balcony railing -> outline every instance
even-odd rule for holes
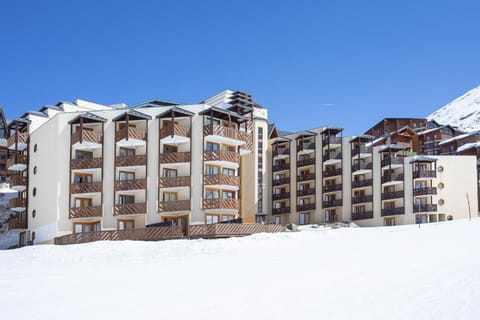
[[[82,131],[81,135],[79,130],[71,135],[71,143],[72,145],[82,140],[82,142],[88,142],[100,144],[102,143],[102,135],[103,134],[88,130],[82,130]]]
[[[403,181],[404,179],[404,174],[387,174],[383,176],[382,177],[382,183],[385,183],[395,181]]]
[[[102,207],[100,206],[85,206],[87,207],[70,208],[69,213],[69,218],[80,218],[97,217],[101,217],[102,215]]]
[[[382,160],[381,162],[381,166],[383,167],[396,164],[401,165],[403,165],[404,161],[404,158],[402,157],[390,157],[392,158],[387,158]]]
[[[103,182],[91,182],[87,183],[72,183],[70,187],[70,191],[72,194],[83,193],[93,193],[102,192],[103,186]]]
[[[134,179],[130,180],[116,180],[115,183],[115,190],[139,190],[146,189],[147,181],[146,179]]]
[[[203,199],[203,209],[228,209],[239,210],[240,206],[240,202],[239,199],[219,198],[215,199]]]
[[[352,153],[352,157],[353,157],[359,154],[365,154],[372,153],[372,147],[368,146],[369,147],[362,145],[358,146],[357,144],[357,146],[353,146]]]
[[[436,195],[437,193],[437,188],[435,187],[426,187],[424,188],[416,188],[413,190],[414,196],[432,195]]]
[[[343,203],[342,199],[334,199],[336,200],[331,200],[323,201],[323,208],[325,208],[338,207],[343,205]]]
[[[143,130],[136,128],[132,127],[128,127],[128,139],[142,140],[146,141],[147,137],[147,133]],[[127,138],[126,128],[122,128],[122,129],[117,130],[115,136],[115,141],[117,142],[123,139]]]
[[[297,207],[297,211],[304,211],[315,210],[316,206],[316,204],[314,203],[308,203],[306,204],[298,204]]]
[[[191,186],[191,176],[182,176],[180,177],[160,177],[159,180],[159,187],[161,188],[182,187],[187,187]]]
[[[204,126],[203,132],[204,136],[209,136],[211,135],[218,136],[231,139],[236,140],[242,141],[248,144],[251,141],[252,137],[251,133],[243,132],[240,131],[234,128],[231,128],[226,126],[216,125],[212,126],[208,124]]]
[[[413,172],[413,177],[414,179],[421,178],[436,178],[437,176],[437,174],[435,170],[417,170]]]
[[[10,181],[10,187],[21,186],[26,186],[27,184],[27,177],[22,176],[18,175],[11,175],[10,178],[9,183]]]
[[[297,152],[300,152],[306,150],[315,150],[315,143],[313,142],[305,142],[303,143],[298,143],[297,146]]]
[[[342,191],[343,185],[341,184],[334,184],[332,185],[327,185],[323,186],[322,191],[325,193],[331,192]]]
[[[353,221],[356,220],[368,219],[373,218],[373,211],[365,211],[361,212],[352,212],[352,219]]]
[[[102,168],[103,164],[103,158],[84,158],[82,159],[71,159],[70,163],[71,165],[71,169],[76,170],[81,169],[85,169]]]
[[[366,180],[352,181],[352,188],[355,188],[368,187],[373,185],[373,179],[364,179]]]
[[[322,173],[323,177],[330,177],[340,175],[342,175],[342,168],[337,168],[339,169],[324,170]]]
[[[279,164],[274,164],[272,168],[272,171],[275,172],[279,171],[288,170],[290,169],[290,163],[277,163]]]
[[[121,215],[140,214],[145,214],[146,212],[146,204],[144,203],[130,203],[128,204],[123,204],[115,205],[114,211],[114,215]]]
[[[239,153],[228,151],[215,150],[217,151],[205,151],[203,155],[203,160],[206,161],[222,161],[235,163],[239,163],[240,159]]]
[[[273,153],[273,157],[275,157],[283,155],[290,156],[290,150],[291,149],[287,148],[278,147],[274,149]]]
[[[315,162],[315,158],[310,158],[308,159],[298,160],[297,163],[297,167],[300,167],[314,165],[316,161]]]
[[[286,184],[290,184],[290,177],[284,177],[286,178],[274,179],[272,181],[272,185],[275,186]]]
[[[367,170],[372,170],[373,166],[373,163],[371,162],[367,163],[357,163],[352,165],[352,171]]]
[[[297,197],[303,196],[314,195],[315,195],[316,191],[316,188],[306,188],[308,189],[298,190],[297,191]]]
[[[137,155],[133,156],[117,156],[116,159],[116,166],[122,167],[125,166],[142,166],[146,165],[147,161],[147,155]]]
[[[160,129],[160,139],[173,135],[177,136],[190,137],[191,133],[190,128],[181,125],[176,123],[172,125],[172,123],[168,123],[168,124]]]
[[[161,164],[174,163],[179,163],[190,162],[191,160],[191,153],[189,152],[174,152],[172,153],[161,153],[159,156],[159,161]]]
[[[327,136],[323,138],[322,143],[324,147],[330,144],[340,144],[342,143],[342,139],[341,137],[331,136]]]
[[[9,208],[25,208],[27,203],[26,200],[26,198],[13,198],[9,200]]]
[[[8,221],[8,229],[11,230],[18,230],[27,229],[27,217],[25,213],[21,214],[20,212],[16,217],[10,218]]]
[[[404,197],[404,192],[402,189],[402,191],[384,192],[382,192],[381,197],[382,200],[386,200],[402,198]]]
[[[178,200],[176,201],[160,201],[158,204],[158,211],[161,212],[165,212],[184,211],[190,211],[191,209],[191,201],[189,200]]]
[[[278,208],[272,208],[272,214],[281,214],[290,213],[290,207],[282,207]]]
[[[315,173],[307,173],[309,174],[298,175],[297,177],[297,181],[299,182],[311,180],[315,180]]]
[[[279,200],[286,199],[290,198],[290,192],[283,192],[279,193],[276,193],[272,194],[272,200]]]
[[[28,133],[19,133],[21,132],[17,133],[18,139],[18,143],[26,144],[28,140]],[[7,143],[9,148],[13,145],[15,144],[15,134],[13,134],[8,138]]]
[[[342,158],[342,153],[340,152],[327,152],[323,154],[323,161],[334,160],[341,160]]]
[[[394,208],[386,208],[381,210],[381,216],[384,217],[382,216],[400,215],[404,214],[404,207],[396,207]]]
[[[356,204],[372,202],[373,200],[373,195],[365,195],[361,196],[353,196],[352,199],[352,204]]]
[[[14,165],[19,164],[27,165],[27,159],[26,155],[24,155],[18,154],[16,159],[15,160],[15,156],[12,156],[6,160],[6,167],[8,168]]]
[[[431,212],[436,212],[437,210],[437,205],[435,204],[423,204],[419,206],[419,205],[414,204],[413,207],[413,211],[414,213]]]
[[[224,185],[235,186],[239,187],[240,185],[240,178],[239,176],[235,176],[220,174],[213,174],[211,175],[204,175],[203,178],[203,183],[206,185]]]

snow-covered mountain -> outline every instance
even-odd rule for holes
[[[434,112],[427,117],[428,120],[434,120],[440,124],[456,126],[460,130],[469,132],[470,131],[480,130],[480,86],[478,86]]]

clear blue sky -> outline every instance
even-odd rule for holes
[[[84,99],[107,104],[121,102],[132,104],[155,98],[188,103],[198,102],[226,88],[243,90],[252,93],[257,101],[270,110],[270,120],[284,130],[295,131],[324,125],[343,126],[346,134],[360,134],[385,116],[404,116],[423,117],[480,83],[480,1],[421,0],[281,1],[99,1],[42,1],[2,0],[0,4],[0,103],[9,118],[63,100]]]

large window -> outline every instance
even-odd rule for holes
[[[300,213],[299,216],[299,224],[301,225],[305,225],[310,223],[310,214],[308,213]]]
[[[131,204],[135,202],[135,197],[132,195],[119,195],[119,204],[122,205],[127,204]]]
[[[175,169],[169,169],[165,168],[163,171],[164,173],[164,177],[177,177],[177,170]]]
[[[75,154],[75,158],[78,159],[89,159],[93,158],[93,152],[86,151],[76,150]]]
[[[134,228],[134,220],[128,219],[130,220],[121,219],[123,220],[118,220],[117,225],[117,229],[120,230],[133,230]]]
[[[230,176],[234,176],[235,174],[235,170],[230,168],[223,168],[222,170],[222,174]]]
[[[217,215],[206,215],[206,224],[215,224],[219,222],[219,216]]]
[[[121,171],[119,173],[119,180],[122,181],[128,181],[135,180],[135,172]]]
[[[276,225],[280,225],[281,223],[281,217],[279,216],[275,216],[274,218],[274,222]]]
[[[76,184],[83,183],[89,183],[93,182],[93,176],[92,174],[80,173],[75,173],[74,176],[74,180]]]
[[[178,199],[178,194],[175,192],[164,192],[163,195],[163,201],[177,201]]]
[[[100,222],[75,222],[74,225],[74,232],[76,233],[87,232],[100,231]]]
[[[220,145],[216,143],[208,142],[207,143],[206,150],[209,151],[218,151],[220,149]]]
[[[220,172],[220,167],[217,166],[207,165],[205,174],[208,175],[212,175],[219,174]]]
[[[216,189],[207,189],[206,192],[206,199],[218,199],[220,194],[220,190]]]
[[[135,149],[120,147],[119,154],[121,156],[135,156]]]
[[[92,199],[90,198],[75,198],[75,202],[74,200],[75,206],[76,208],[80,208],[92,206]]]

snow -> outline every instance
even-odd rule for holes
[[[473,143],[467,143],[457,148],[457,152],[461,152],[472,148],[479,148],[480,146],[480,142],[475,142]]]
[[[462,134],[458,136],[453,137],[442,141],[437,144],[440,145],[441,145],[449,143],[453,141],[462,139],[475,134],[478,134],[478,131],[472,131],[474,132],[470,132]]]
[[[476,130],[480,130],[480,86],[478,86],[434,112],[427,117],[428,120],[434,120],[441,124],[445,125],[458,126],[458,129],[467,132]]]
[[[158,242],[100,242],[70,246],[45,245],[0,252],[0,319],[83,319],[90,317],[97,319],[379,319],[478,319],[480,315],[480,257],[478,253],[480,219],[474,219],[417,226],[330,229],[322,227],[294,233],[260,234],[248,237],[219,240],[178,240]]]

